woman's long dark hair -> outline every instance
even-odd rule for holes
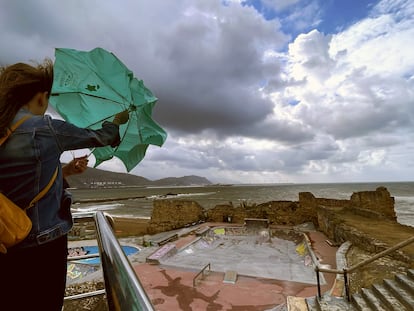
[[[7,129],[20,108],[26,104],[39,92],[49,92],[50,95],[53,82],[53,62],[49,59],[45,59],[44,63],[33,66],[23,63],[18,63],[8,66],[0,68],[0,137],[2,137],[6,134]]]

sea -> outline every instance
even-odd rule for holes
[[[75,202],[72,207],[72,213],[80,215],[97,211],[102,211],[112,216],[136,218],[150,218],[154,200],[168,198],[186,199],[196,201],[207,210],[219,204],[223,204],[231,202],[234,206],[258,204],[271,201],[298,201],[300,192],[311,192],[315,197],[337,199],[349,199],[354,192],[365,191],[373,191],[379,187],[386,187],[395,200],[395,209],[397,216],[397,221],[402,224],[414,227],[414,182],[372,182],[368,183],[320,183],[298,184],[220,184],[204,186],[164,187],[137,187],[86,189],[71,189]]]

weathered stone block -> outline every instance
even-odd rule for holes
[[[174,229],[181,228],[189,224],[196,223],[204,219],[204,210],[197,202],[189,200],[174,200],[167,199],[163,200],[157,200],[153,202],[153,209],[150,223],[148,229],[149,233],[153,233],[172,230]]]
[[[350,200],[351,206],[356,208],[372,210],[383,215],[388,218],[396,220],[396,214],[394,208],[394,197],[391,196],[388,190],[384,187],[379,187],[374,191],[365,191],[353,193]]]

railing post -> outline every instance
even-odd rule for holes
[[[211,266],[209,262],[208,264],[203,267],[200,272],[199,271],[193,279],[193,287],[197,286],[196,285],[196,278],[200,275],[202,274],[204,277],[204,272],[207,267],[209,268],[209,272],[211,270]]]
[[[316,266],[315,271],[316,271],[317,281],[318,294],[318,298],[321,299],[321,294],[320,281],[319,270],[319,266]]]
[[[350,293],[348,279],[348,274],[347,269],[343,269],[343,273],[344,281],[345,292],[348,302],[352,301],[351,300],[350,297]]]

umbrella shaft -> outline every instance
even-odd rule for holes
[[[88,159],[90,155],[94,152],[96,148],[93,148],[87,156]]]

